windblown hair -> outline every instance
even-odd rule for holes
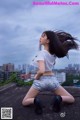
[[[76,38],[72,37],[72,35],[68,33],[61,31],[55,31],[57,32],[51,31],[43,31],[45,32],[42,32],[46,34],[48,39],[49,39],[49,52],[53,55],[54,54],[58,57],[60,58],[63,57],[67,56],[69,50],[74,49],[78,50],[76,49],[78,49],[78,44],[75,42]]]

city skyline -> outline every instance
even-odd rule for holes
[[[0,66],[0,81],[2,81],[6,79],[7,81],[9,79],[11,75],[13,75],[11,76],[17,75],[17,78],[20,79],[20,78],[23,79],[28,79],[29,77],[33,78],[33,77],[36,73],[37,72],[35,68],[32,66],[30,66],[26,64],[18,65],[17,69],[15,66],[16,65],[12,63],[8,63],[6,64],[2,64],[4,65]],[[65,79],[66,75],[65,77],[66,73],[68,75],[80,76],[80,64],[68,64],[68,66],[67,66],[63,69],[58,69],[52,68],[52,72],[56,75],[57,79],[61,82],[61,81],[65,81]]]
[[[80,6],[40,6],[36,6],[32,5],[33,0],[28,1],[24,0],[6,0],[2,1],[2,0],[0,2],[0,44],[0,64],[12,62],[13,63],[17,66],[19,64],[23,64],[25,63],[29,65],[35,55],[39,50],[39,40],[41,35],[43,31],[48,30],[62,30],[71,33],[73,36],[78,38],[80,42],[80,32],[79,34],[80,29],[79,24],[80,26],[80,21],[79,19],[80,15],[79,10],[80,12]],[[70,52],[69,50],[69,59],[66,57],[59,59],[57,57],[55,67],[58,68],[63,68],[67,66],[67,65],[71,63],[73,64],[77,63],[80,64],[80,50],[78,51],[71,50]],[[76,0],[76,2],[78,1],[80,0]],[[70,1],[68,0],[67,0],[65,1]]]
[[[22,70],[23,68],[23,70],[28,68],[29,66],[29,64],[24,64],[26,63],[20,64],[17,65],[17,66],[13,63],[5,63],[1,65],[0,66],[0,70],[4,68],[5,72],[6,70],[7,65],[8,66],[7,70],[9,68],[11,70],[17,70],[15,69],[19,70]],[[80,71],[80,64],[69,64],[63,68],[60,69],[62,69],[73,68],[71,69],[78,68]],[[53,70],[56,69],[57,69],[57,68],[53,66]]]

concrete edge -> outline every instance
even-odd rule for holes
[[[5,91],[7,89],[12,88],[10,87],[15,87],[16,85],[16,83],[11,83],[0,87],[0,92]]]
[[[12,87],[13,89],[16,85],[16,83],[10,83],[6,85],[0,87],[0,93]],[[38,94],[43,95],[53,95],[54,93],[47,91],[43,91],[45,92],[41,92]],[[73,89],[77,89],[80,90],[80,87],[70,86],[64,86],[65,90],[67,88]],[[75,97],[80,97],[80,95],[72,95]],[[22,87],[22,86],[21,85],[21,87]]]

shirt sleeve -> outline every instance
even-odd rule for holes
[[[44,55],[42,51],[40,51],[37,56],[36,59],[36,61],[43,60],[44,60]]]

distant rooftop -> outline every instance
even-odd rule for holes
[[[13,107],[13,119],[16,120],[80,120],[80,88],[74,87],[66,87],[64,88],[74,96],[76,100],[74,104],[68,105],[67,104],[63,104],[61,111],[58,113],[54,113],[51,109],[50,105],[53,94],[49,92],[42,92],[38,95],[41,99],[43,102],[43,115],[36,115],[34,111],[34,106],[27,107],[23,107],[22,105],[22,101],[29,88],[29,86],[21,87],[16,86],[16,84],[10,84],[5,87],[1,87],[0,90],[0,107]]]

